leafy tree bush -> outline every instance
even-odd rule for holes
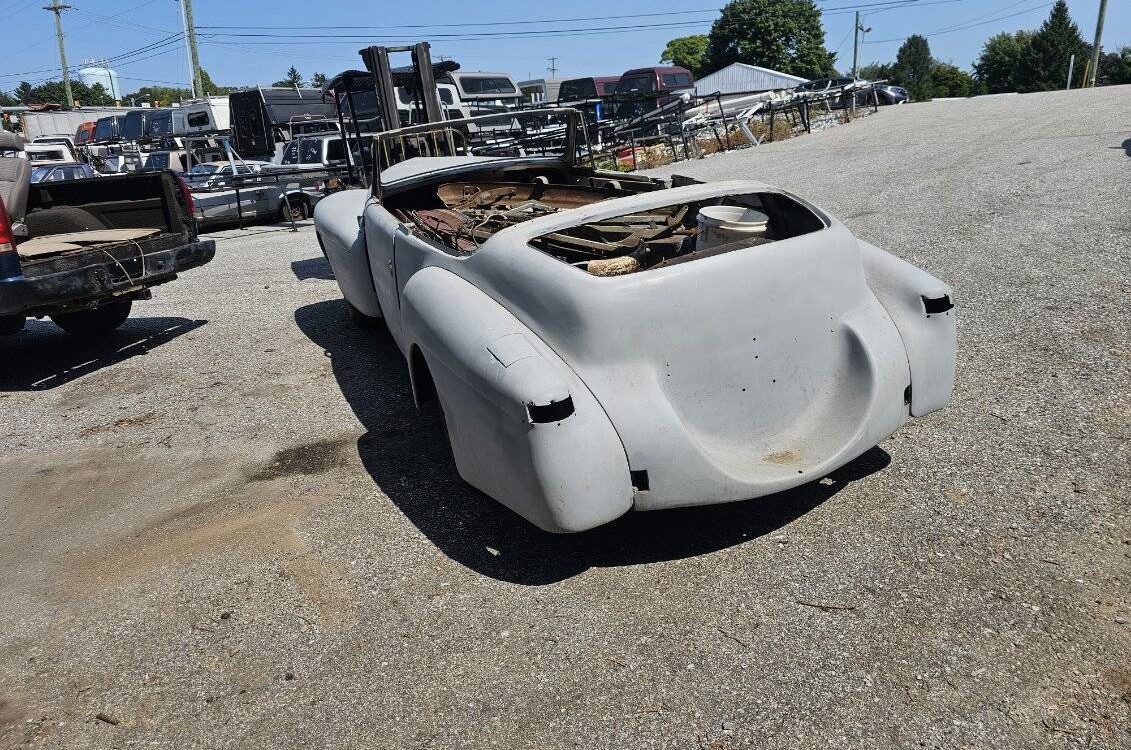
[[[931,55],[929,45],[925,37],[918,35],[911,35],[899,49],[890,77],[891,81],[907,89],[913,99],[921,101],[932,97],[932,71],[936,64]]]
[[[1124,46],[1117,52],[1105,53],[1101,55],[1097,80],[1097,85],[1118,85],[1131,83],[1131,46]]]
[[[288,70],[284,79],[274,82],[271,86],[278,87],[303,87],[304,81],[300,73],[293,64]]]
[[[1082,62],[1091,48],[1083,39],[1078,28],[1071,18],[1065,0],[1056,0],[1049,17],[1032,37],[1029,45],[1022,50],[1018,75],[1018,90],[1024,92],[1055,90],[1065,88],[1068,68],[1072,54]]]
[[[700,34],[676,38],[669,41],[660,57],[659,62],[688,68],[697,79],[706,71],[704,67],[709,40],[708,35],[704,34]]]
[[[974,65],[975,79],[987,93],[1001,93],[1018,91],[1021,84],[1023,58],[1032,42],[1033,32],[1022,30],[1011,34],[1002,32],[989,38],[984,45],[981,53]]]
[[[835,54],[826,51],[820,13],[813,0],[730,0],[710,30],[707,54],[707,70],[717,70],[735,62],[751,64],[806,78],[835,76]]]
[[[967,97],[977,93],[977,85],[974,79],[970,74],[954,65],[949,63],[936,62],[931,72],[931,97]]]

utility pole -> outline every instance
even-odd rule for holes
[[[860,12],[856,11],[855,15],[854,40],[853,62],[852,71],[852,77],[856,78],[858,74],[858,69],[859,49],[863,34],[865,34],[871,31],[871,27],[864,27],[861,21]]]
[[[1094,87],[1096,82],[1101,51],[1101,40],[1106,12],[1107,0],[1100,0],[1097,22],[1092,54],[1090,80],[1090,86]],[[1089,85],[1086,80],[1085,85]]]
[[[62,11],[70,9],[70,5],[60,4],[58,0],[52,0],[52,6],[42,6],[44,10],[52,11],[55,16],[55,24],[66,99],[66,108],[68,109],[74,106],[74,100],[71,87],[70,78],[66,57],[64,39],[64,34],[61,19]]]
[[[192,8],[192,0],[181,0],[186,31],[186,37],[189,49],[190,64],[192,69],[193,90],[194,96],[206,96],[202,82],[199,59]]]
[[[550,64],[547,69],[550,73],[550,78],[555,78],[557,71],[556,63],[557,57],[548,57]]]
[[[1070,58],[1067,77],[1066,90],[1070,90],[1075,61],[1075,54],[1072,54]]]
[[[191,98],[196,98],[197,94],[195,87],[195,83],[192,62],[192,54],[188,42],[188,28],[187,19],[185,12],[184,4],[181,2],[182,11],[183,35],[186,41],[185,50],[189,73],[189,78],[188,82],[191,95]]]

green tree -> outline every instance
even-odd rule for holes
[[[835,76],[835,54],[826,51],[820,13],[813,0],[730,0],[710,30],[706,68],[715,71],[734,62],[742,62],[808,78]]]
[[[981,53],[974,65],[974,78],[987,93],[1002,93],[1018,91],[1021,84],[1021,72],[1022,60],[1032,42],[1033,32],[1021,30],[1011,34],[1003,32],[989,38],[984,45]]]
[[[1098,70],[1097,85],[1118,85],[1131,83],[1131,46],[1124,46],[1117,52],[1106,53],[1102,54]]]
[[[180,88],[164,86],[145,86],[133,93],[123,97],[123,101],[128,102],[132,101],[134,106],[148,103],[158,106],[168,106],[174,103],[178,103],[192,98],[192,92],[187,88]]]
[[[860,67],[858,71],[858,77],[862,79],[870,81],[888,80],[892,77],[893,64],[889,63],[880,63],[874,62]]]
[[[977,93],[977,84],[970,74],[954,65],[949,63],[935,62],[931,72],[931,91],[933,97],[967,97]]]
[[[324,87],[328,79],[325,73],[316,72],[311,76],[310,85],[316,88],[320,88]]]
[[[1066,85],[1068,68],[1071,56],[1075,54],[1078,61],[1083,61],[1091,47],[1082,38],[1078,26],[1071,20],[1065,0],[1056,0],[1049,17],[1032,37],[1031,42],[1022,53],[1019,71],[1019,91],[1027,92],[1063,89]]]
[[[689,69],[696,78],[706,72],[705,64],[709,38],[707,34],[698,34],[673,39],[668,42],[660,57],[659,62],[683,67]]]
[[[302,76],[295,66],[292,65],[288,70],[284,79],[274,82],[272,85],[276,87],[302,87],[304,83]]]
[[[934,63],[926,37],[912,34],[899,49],[890,76],[892,82],[907,89],[913,100],[920,101],[929,99],[931,95],[931,75]]]
[[[4,91],[0,91],[0,106],[16,106],[20,103],[18,98]]]
[[[209,96],[224,95],[231,93],[237,89],[234,87],[222,86],[215,84],[206,70],[201,67],[200,72],[202,85],[204,89],[204,94]]]
[[[45,103],[56,103],[67,107],[72,106],[72,102],[67,102],[65,87],[62,81],[47,81],[34,87],[23,81],[17,89],[17,95],[24,104]],[[71,88],[74,99],[84,105],[103,105],[112,104],[112,98],[99,82],[90,87],[78,80],[71,80]]]

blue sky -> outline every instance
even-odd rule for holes
[[[417,3],[394,3],[383,0],[273,0],[269,2],[193,0],[197,26],[201,28],[200,60],[216,82],[224,85],[270,84],[293,63],[306,77],[316,70],[330,74],[361,65],[356,51],[368,43],[431,40],[434,60],[442,55],[458,60],[465,69],[501,70],[520,78],[546,76],[550,56],[557,57],[558,76],[617,75],[626,69],[656,63],[668,38],[707,31],[722,2],[686,0],[570,0],[566,2],[510,3],[439,0]],[[969,68],[987,37],[998,32],[1037,27],[1047,15],[1052,2],[1031,0],[922,0],[897,8],[874,7],[879,0],[818,0],[823,11],[827,47],[838,52],[838,68],[851,65],[853,6],[867,5],[863,24],[871,27],[861,54],[861,63],[892,60],[902,39],[913,33],[927,33],[935,57]],[[126,55],[113,64],[128,92],[148,83],[177,84],[188,80],[184,42],[168,37],[181,31],[181,6],[177,0],[72,0],[74,9],[64,13],[68,59],[72,66],[97,58]],[[12,90],[21,79],[40,82],[59,66],[52,14],[41,9],[44,0],[0,0],[0,24],[5,42],[0,49],[0,89]],[[1131,42],[1131,1],[1110,1],[1103,44],[1107,50]],[[1099,0],[1069,0],[1069,8],[1086,39],[1092,39]],[[252,32],[271,34],[317,34],[317,38],[211,36]],[[296,31],[263,27],[304,25],[344,28]],[[637,15],[629,18],[594,18]]]

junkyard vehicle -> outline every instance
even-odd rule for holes
[[[502,73],[457,70],[447,72],[437,79],[438,83],[454,84],[459,96],[459,100],[471,113],[481,115],[499,112],[522,105],[522,95],[514,81],[509,75]]]
[[[300,123],[305,120],[315,120],[331,123],[336,128],[334,105],[323,101],[321,89],[283,88],[259,88],[251,90],[237,91],[229,95],[229,115],[232,134],[232,145],[243,158],[260,158],[274,160],[292,135],[291,123]]]
[[[30,176],[30,183],[56,182],[79,179],[87,179],[99,176],[89,164],[79,162],[52,164],[33,166]]]
[[[172,135],[178,136],[227,131],[230,126],[230,109],[228,96],[212,96],[186,102],[173,111],[172,126]]]
[[[74,142],[76,146],[81,146],[85,145],[93,139],[96,124],[94,120],[80,124],[75,133]]]
[[[217,225],[248,221],[281,221],[288,218],[302,220],[310,216],[321,195],[316,189],[302,189],[297,178],[293,179],[288,175],[276,179],[269,176],[271,172],[284,170],[267,162],[243,161],[234,163],[207,163],[194,166],[186,176],[193,194],[195,215],[200,226],[205,228]]]
[[[48,317],[69,333],[90,335],[108,332],[126,320],[134,300],[150,298],[151,288],[175,279],[179,272],[207,263],[214,256],[214,242],[198,240],[191,216],[192,200],[187,189],[170,173],[124,175],[112,179],[72,180],[31,185],[29,178],[31,167],[25,159],[0,158],[0,332],[11,334],[21,331],[28,317]],[[7,133],[0,133],[0,150],[18,149],[20,143]]]
[[[76,145],[72,136],[55,135],[57,136],[39,136],[31,141],[32,144],[50,144],[66,146],[69,150],[73,152]]]
[[[71,163],[77,161],[74,152],[65,144],[28,143],[25,147],[26,158],[32,165],[47,164],[58,164]]]
[[[407,361],[415,402],[439,398],[458,472],[465,480],[544,529],[561,532],[589,529],[627,512],[755,498],[822,478],[885,439],[909,419],[944,407],[952,390],[956,348],[952,292],[941,280],[857,238],[836,218],[787,192],[753,181],[698,183],[600,171],[577,165],[578,112],[561,109],[532,111],[531,118],[568,117],[567,137],[556,155],[486,157],[474,155],[416,156],[376,171],[372,191],[349,190],[326,197],[314,211],[317,235],[355,319],[382,319]],[[418,152],[451,132],[443,122],[379,134],[373,153]]]
[[[588,77],[566,80],[561,83],[558,90],[557,102],[564,103],[583,101],[595,99],[614,93],[619,76],[604,76],[602,77]]]
[[[96,121],[93,136],[88,143],[97,144],[106,144],[116,142],[121,139],[121,134],[126,115],[114,115],[100,118]]]

